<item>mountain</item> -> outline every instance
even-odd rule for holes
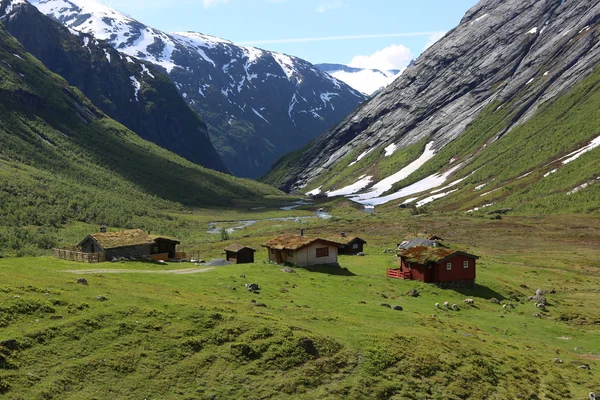
[[[152,65],[119,53],[106,42],[97,40],[89,35],[70,30],[41,13],[27,2],[4,0],[0,2],[0,19],[10,33],[22,43],[25,49],[41,61],[52,71],[60,75],[84,93],[95,105],[112,118],[123,124],[143,138],[176,153],[197,164],[224,172],[228,172],[209,139],[206,125],[187,105],[167,75]]]
[[[31,2],[42,12],[56,19],[71,29],[93,35],[96,39],[105,40],[121,52],[161,67],[171,78],[186,101],[208,124],[212,141],[229,170],[237,176],[256,177],[267,171],[275,160],[284,154],[303,146],[317,136],[333,126],[365,100],[365,96],[301,59],[250,47],[238,46],[229,41],[195,32],[168,33],[149,27],[115,10],[87,0],[40,0]]]
[[[314,65],[320,70],[329,74],[339,80],[344,82],[353,88],[369,96],[384,88],[391,83],[398,77],[402,70],[395,70],[383,71],[376,69],[355,68],[340,64],[333,64],[325,63]]]
[[[183,213],[186,207],[221,206],[260,199],[265,195],[281,193],[271,187],[201,167],[143,139],[99,110],[80,91],[52,72],[25,50],[0,23],[0,233],[7,230],[9,236],[28,235],[74,222],[98,223],[103,221],[112,226],[125,227],[168,225],[172,219],[165,214],[168,210]],[[28,228],[18,234],[12,231],[22,227]],[[39,245],[47,249],[48,243]]]
[[[393,83],[331,130],[321,136],[301,151],[282,158],[264,180],[291,191],[351,195],[354,200],[364,203],[381,204],[388,202],[424,205],[434,201],[434,205],[451,210],[467,210],[497,204],[532,210],[590,210],[588,200],[598,196],[597,168],[592,165],[597,160],[600,125],[597,109],[600,104],[598,97],[600,50],[600,2],[589,0],[578,1],[546,0],[508,1],[484,0],[468,11],[458,26],[428,50]]]

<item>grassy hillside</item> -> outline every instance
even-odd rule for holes
[[[581,399],[600,383],[599,308],[598,219],[566,218],[506,217],[502,222],[461,216],[426,218],[406,218],[398,212],[381,215],[352,214],[312,226],[309,234],[322,235],[341,230],[359,235],[369,241],[366,257],[341,257],[342,270],[318,268],[287,274],[266,263],[266,252],[260,251],[255,265],[221,267],[194,275],[153,274],[148,271],[189,268],[185,263],[162,266],[139,263],[85,265],[44,258],[0,259],[0,391],[5,399],[218,399],[223,398],[276,399]],[[380,253],[406,234],[424,229],[441,234],[455,247],[465,248],[480,255],[476,290],[441,290],[429,285],[385,278],[385,269],[397,264],[392,256]],[[537,289],[543,289],[550,305],[545,313],[537,310],[527,298]],[[257,245],[270,236],[252,229],[245,231],[247,243]],[[222,245],[202,245],[203,258],[218,256]],[[447,301],[460,305],[460,311],[436,310],[433,303]],[[255,282],[263,288],[258,295],[247,292],[242,285]],[[100,267],[106,269],[81,276],[66,271]],[[516,306],[507,310],[488,301],[492,296]],[[421,293],[416,299],[405,294],[413,287]],[[463,305],[463,298],[475,298],[475,307]],[[379,304],[402,305],[403,311],[392,310]],[[74,283],[79,276],[88,279],[89,286]],[[115,274],[114,269],[129,269],[139,272]],[[274,220],[269,229],[277,231],[278,222]],[[566,237],[560,229],[577,232]],[[591,369],[578,368],[586,363]]]
[[[0,133],[0,232],[15,237],[9,230],[21,227],[29,227],[24,235],[35,235],[41,227],[47,230],[59,227],[70,221],[96,223],[104,221],[113,226],[128,227],[139,226],[142,218],[149,225],[167,220],[166,211],[180,211],[185,207],[213,206],[226,207],[241,201],[253,201],[266,195],[281,194],[272,187],[202,168],[142,139],[98,110],[76,89],[70,87],[64,80],[48,71],[41,63],[25,52],[0,24]],[[39,244],[43,249],[48,244]]]

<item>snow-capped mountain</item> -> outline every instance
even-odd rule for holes
[[[355,68],[341,64],[336,64],[324,63],[322,64],[316,64],[316,67],[337,79],[344,82],[353,88],[369,96],[371,96],[391,83],[402,73],[402,70],[390,70],[384,71],[376,69]]]
[[[71,30],[40,12],[37,8],[22,0],[0,0],[0,21],[11,35],[17,39],[26,50],[40,61],[51,71],[61,76],[72,86],[76,87],[97,107],[111,118],[124,125],[141,137],[173,152],[199,165],[225,172],[226,168],[211,142],[206,125],[194,111],[188,106],[167,74],[154,65],[118,52],[107,43],[88,34]]]
[[[145,61],[151,62],[165,69],[186,101],[207,122],[212,141],[229,169],[237,176],[256,177],[267,171],[275,160],[283,154],[301,147],[338,122],[365,100],[365,96],[344,83],[319,70],[311,64],[298,58],[251,47],[238,46],[229,41],[195,32],[166,33],[143,24],[115,10],[90,0],[31,0],[32,4],[45,14],[52,17],[71,29],[91,34],[98,39],[106,40],[119,51]]]

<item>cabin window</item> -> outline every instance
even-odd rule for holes
[[[447,263],[446,268],[448,271],[451,270],[452,270],[452,263]]]
[[[356,244],[356,243],[352,245],[352,248],[355,249],[359,249],[359,244]]]
[[[463,263],[463,267],[466,269],[470,268],[469,267],[469,263],[468,261],[464,261]]]
[[[325,248],[317,248],[316,251],[316,256],[317,258],[328,257],[329,255],[329,248],[327,247],[323,247]]]

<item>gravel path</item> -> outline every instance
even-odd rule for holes
[[[194,274],[208,272],[214,268],[187,268],[189,269],[169,270],[144,270],[122,269],[100,269],[78,270],[67,270],[62,272],[77,274],[116,274],[133,273],[156,274],[175,274],[179,275],[188,274]]]

